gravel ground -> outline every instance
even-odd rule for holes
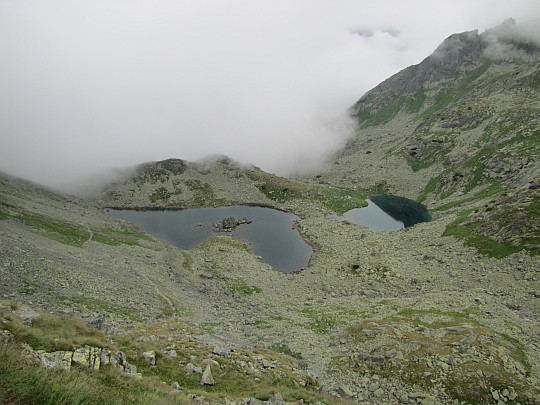
[[[81,225],[84,229],[94,230],[80,247],[57,242],[48,235],[15,219],[15,208],[2,209],[12,215],[0,222],[0,295],[6,299],[22,302],[51,311],[70,313],[92,322],[100,318],[113,332],[129,322],[162,317],[177,316],[207,332],[198,339],[217,345],[270,347],[279,343],[302,357],[304,366],[318,376],[325,390],[363,402],[414,403],[450,403],[451,381],[471,381],[471,373],[477,373],[495,396],[511,385],[524,404],[538,394],[540,354],[538,319],[539,259],[520,252],[505,259],[492,259],[480,255],[454,238],[441,236],[452,215],[396,232],[379,232],[327,218],[328,212],[318,204],[288,202],[280,206],[303,215],[298,228],[319,248],[309,268],[298,274],[284,274],[259,261],[242,243],[228,236],[219,236],[191,251],[182,251],[156,239],[138,239],[138,245],[108,245],[95,240],[97,230],[123,231],[131,227],[104,214],[99,203],[53,194],[9,178],[2,178],[2,201],[23,210]],[[412,376],[418,376],[418,381],[410,381],[397,371]],[[460,342],[468,336],[470,341],[462,351]]]

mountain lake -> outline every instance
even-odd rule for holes
[[[358,208],[353,209],[346,212],[341,216],[333,215],[332,218],[340,220],[344,220],[354,224],[365,225],[374,230],[381,231],[392,231],[401,229],[415,225],[417,223],[430,221],[431,217],[424,205],[402,197],[387,195],[373,196],[368,202],[368,207]]]
[[[293,214],[266,207],[237,205],[233,206],[209,208],[167,209],[134,210],[130,209],[107,209],[108,214],[116,218],[126,220],[134,224],[141,230],[166,241],[184,250],[191,249],[216,235],[231,235],[246,243],[254,254],[261,257],[263,262],[284,273],[290,273],[308,266],[313,250],[304,240],[298,231],[294,227],[294,222],[300,218]],[[251,223],[241,223],[232,230],[223,229],[219,230],[213,225],[229,217],[233,217],[237,220],[248,219]]]

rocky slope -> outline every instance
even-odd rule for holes
[[[426,404],[507,403],[535,404],[540,393],[539,291],[537,163],[538,143],[538,49],[517,41],[520,60],[487,59],[489,35],[472,32],[451,37],[428,60],[389,79],[360,100],[354,109],[361,122],[354,140],[324,169],[307,179],[288,180],[221,158],[209,163],[191,163],[175,159],[141,165],[91,200],[61,195],[9,176],[0,176],[0,296],[44,310],[72,314],[114,336],[135,330],[145,339],[144,321],[150,330],[156,317],[166,326],[162,335],[181,341],[185,331],[170,329],[177,318],[196,331],[190,337],[218,352],[262,348],[288,354],[293,368],[305,369],[317,377],[321,391],[361,403]],[[298,227],[318,248],[310,267],[299,274],[284,274],[259,261],[243,243],[222,234],[191,250],[183,251],[135,230],[131,224],[106,216],[103,207],[211,206],[234,203],[267,204],[302,215]],[[361,205],[368,194],[383,190],[427,202],[435,220],[396,232],[379,232],[331,219],[328,214]],[[152,348],[157,353],[157,369],[167,350],[165,343]],[[246,373],[254,387],[259,378],[246,359]]]
[[[350,110],[360,123],[358,133],[317,178],[331,184],[364,189],[379,186],[395,193],[427,203],[432,211],[445,213],[456,208],[462,213],[461,224],[468,224],[467,240],[480,247],[493,242],[495,251],[505,244],[509,252],[525,249],[538,253],[540,222],[537,203],[540,178],[540,121],[540,47],[537,30],[531,34],[532,25],[518,25],[511,19],[498,26],[481,34],[475,31],[452,35],[421,63],[403,70],[364,95]]]
[[[182,251],[153,238],[134,233],[128,224],[108,217],[99,208],[82,200],[61,196],[14,179],[2,178],[2,219],[0,226],[2,273],[1,293],[5,298],[52,311],[73,314],[114,335],[141,320],[174,316],[205,333],[196,338],[210,347],[265,347],[292,354],[317,377],[324,391],[362,401],[449,403],[455,398],[468,402],[477,397],[482,403],[512,386],[520,403],[530,403],[537,393],[539,357],[537,335],[538,259],[522,253],[502,259],[487,258],[453,238],[440,237],[450,220],[443,218],[399,232],[378,232],[326,218],[329,210],[316,200],[309,204],[303,198],[286,200],[281,206],[306,214],[299,226],[319,248],[310,268],[297,275],[283,274],[258,261],[239,241],[220,235],[194,250]]]

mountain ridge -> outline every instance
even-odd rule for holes
[[[481,240],[497,249],[503,245],[524,248],[536,253],[540,228],[537,208],[530,198],[538,198],[540,143],[540,104],[538,94],[540,87],[540,47],[531,38],[518,35],[522,30],[512,19],[480,35],[476,30],[452,35],[439,46],[434,53],[417,65],[404,69],[365,94],[351,109],[352,116],[358,121],[359,130],[347,145],[319,175],[330,184],[361,188],[385,184],[389,191],[427,203],[429,208],[440,214],[450,209],[477,210],[476,214],[461,222],[470,224],[470,234],[465,238],[470,243]],[[511,196],[506,206],[500,203],[505,195]],[[500,51],[498,57],[491,51],[497,43]],[[508,222],[516,224],[513,232]],[[457,228],[447,232],[456,234]]]

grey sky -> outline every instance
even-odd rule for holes
[[[345,111],[366,91],[404,67],[421,62],[451,33],[474,29],[483,31],[512,16],[519,22],[540,17],[540,2],[536,0],[377,0],[277,0],[269,1],[247,0],[0,0],[0,170],[53,186],[105,169],[172,157],[195,160],[217,152],[281,175],[292,169],[308,168],[342,145],[351,132]]]

